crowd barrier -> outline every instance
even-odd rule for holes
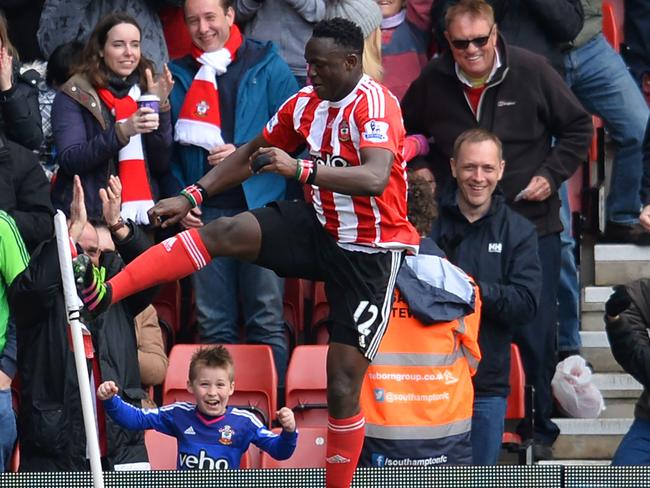
[[[406,467],[360,468],[355,477],[353,488],[536,488],[625,488],[650,486],[650,467],[568,466],[552,465],[508,466],[483,467],[479,466],[455,467]],[[247,469],[226,471],[189,471],[107,472],[104,476],[105,488],[255,488],[316,488],[324,486],[324,469]],[[91,473],[67,472],[52,473],[9,473],[0,475],[0,488],[42,488],[46,487],[67,488],[92,488]]]

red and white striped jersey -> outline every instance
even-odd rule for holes
[[[406,164],[401,156],[405,132],[398,100],[384,87],[367,76],[363,76],[355,88],[342,100],[334,102],[319,99],[311,86],[304,88],[285,102],[267,124],[264,130],[264,137],[269,144],[291,153],[306,141],[312,160],[317,164],[338,167],[360,166],[360,149],[365,148],[383,148],[393,152],[394,158],[387,186],[381,196],[350,196],[311,185],[313,206],[320,222],[342,247],[354,247],[359,246],[388,249],[407,249],[416,253],[420,240],[417,232],[407,220],[407,193]]]

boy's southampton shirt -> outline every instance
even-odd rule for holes
[[[198,469],[239,469],[241,458],[248,448],[251,442],[277,459],[288,459],[296,448],[297,432],[292,433],[283,431],[279,436],[267,429],[252,412],[228,406],[225,414],[220,417],[209,419],[203,416],[193,403],[180,402],[154,409],[140,409],[125,402],[117,395],[104,402],[105,410],[113,420],[123,427],[132,430],[153,429],[176,438],[178,443],[177,470]]]

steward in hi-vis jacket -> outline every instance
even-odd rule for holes
[[[395,297],[389,326],[376,355],[367,372],[361,395],[361,404],[366,420],[366,435],[359,465],[370,466],[472,464],[472,451],[470,438],[473,398],[472,379],[481,357],[477,340],[481,306],[479,288],[468,275],[445,259],[443,253],[431,239],[422,239],[419,255],[407,257],[397,277]]]

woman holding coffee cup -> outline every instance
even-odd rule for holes
[[[107,15],[98,22],[85,47],[80,65],[55,98],[52,108],[52,125],[59,169],[51,196],[55,206],[68,212],[72,198],[73,176],[78,173],[82,181],[89,219],[100,218],[103,213],[97,190],[106,187],[110,175],[119,175],[123,188],[122,219],[130,219],[139,224],[148,224],[147,212],[157,197],[156,179],[163,177],[169,172],[172,142],[172,129],[168,98],[173,85],[172,76],[165,65],[163,75],[156,78],[153,72],[153,65],[140,51],[141,30],[136,20],[120,12]]]

